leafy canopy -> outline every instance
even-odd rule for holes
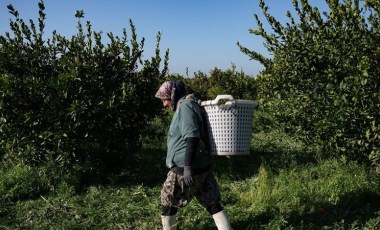
[[[156,55],[145,61],[142,57],[145,39],[138,40],[134,24],[129,20],[130,34],[124,29],[120,37],[107,32],[107,43],[103,43],[103,33],[92,31],[90,22],[82,23],[83,11],[76,11],[78,33],[68,39],[54,30],[51,37],[46,39],[44,32],[45,22],[44,3],[40,0],[38,24],[30,20],[28,24],[19,15],[12,5],[8,5],[9,13],[15,17],[10,22],[11,33],[7,32],[0,37],[0,155],[10,162],[16,163],[20,161],[35,165],[47,161],[69,168],[76,163],[92,165],[90,167],[113,169],[131,156],[129,150],[138,148],[140,144],[140,135],[154,116],[160,112],[160,105],[154,98],[155,92],[167,72],[168,58],[168,50],[165,55],[164,66],[160,67],[161,61],[159,45],[161,34],[157,35]]]
[[[242,52],[263,64],[266,68],[257,79],[260,86],[258,96],[263,106],[275,116],[275,120],[288,131],[298,134],[308,141],[322,143],[328,149],[356,160],[364,160],[368,157],[375,164],[380,164],[380,114],[378,108],[380,101],[379,89],[380,85],[380,56],[379,15],[380,5],[378,1],[367,0],[363,1],[355,0],[326,0],[330,12],[320,12],[318,8],[311,6],[307,0],[292,0],[297,18],[288,11],[287,15],[289,22],[282,24],[269,13],[269,9],[264,0],[260,0],[260,6],[272,32],[265,30],[262,23],[256,14],[255,17],[258,28],[249,31],[254,35],[265,38],[265,45],[269,52],[273,54],[273,59],[267,58],[257,52],[252,51],[238,43]]]

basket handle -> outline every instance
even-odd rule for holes
[[[219,100],[226,99],[230,100],[234,100],[235,99],[231,96],[233,95],[219,95],[210,103],[213,105],[214,105],[218,104]]]

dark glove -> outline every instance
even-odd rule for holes
[[[194,179],[192,175],[191,167],[189,166],[184,166],[184,175],[183,173],[184,178],[184,182],[186,186],[193,186],[195,183]]]

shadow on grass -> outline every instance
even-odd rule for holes
[[[132,158],[128,162],[124,169],[120,174],[116,175],[111,175],[114,177],[109,180],[112,184],[125,186],[126,185],[142,185],[150,187],[154,187],[163,183],[166,177],[168,170],[165,165],[166,154],[166,150],[160,147],[156,148],[152,147],[146,147],[141,150]]]
[[[274,173],[278,172],[281,169],[292,167],[296,165],[311,164],[316,162],[315,158],[309,154],[298,152],[262,152],[251,150],[250,155],[240,156],[232,156],[228,157],[224,156],[213,156],[213,161],[212,165],[214,173],[219,177],[227,178],[233,180],[243,180],[256,175],[261,165],[265,165],[270,170]],[[113,184],[133,185],[142,185],[152,187],[160,185],[164,182],[168,170],[165,165],[166,153],[166,149],[163,147],[158,147],[150,146],[142,149],[134,157],[130,159],[123,172],[118,175],[114,175],[111,180]]]
[[[380,207],[380,195],[376,193],[364,191],[357,193],[350,193],[340,198],[340,202],[335,205],[318,204],[314,204],[315,208],[312,210],[305,209],[303,213],[296,212],[286,213],[280,213],[276,210],[267,211],[257,214],[252,214],[242,220],[238,220],[233,223],[234,228],[239,229],[260,229],[264,228],[283,229],[289,228],[302,229],[355,229],[352,227],[360,228],[364,227],[369,220],[374,219],[379,220],[371,226],[366,226],[370,229],[375,229],[380,227],[380,215],[379,211]]]
[[[11,226],[13,222],[14,222],[16,217],[15,216],[16,213],[15,208],[15,204],[7,201],[0,201],[0,229],[9,229],[4,227],[5,226]]]

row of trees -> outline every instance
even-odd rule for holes
[[[279,128],[301,137],[306,141],[323,146],[328,154],[342,154],[354,160],[371,161],[377,165],[380,160],[380,114],[377,109],[380,102],[379,86],[380,62],[379,10],[380,2],[366,0],[362,3],[358,0],[326,0],[331,12],[320,13],[318,9],[311,7],[307,0],[292,0],[298,19],[288,12],[289,22],[283,25],[270,15],[264,0],[260,0],[260,8],[274,33],[267,32],[256,14],[258,28],[250,32],[265,39],[265,45],[275,58],[270,59],[239,44],[241,51],[263,64],[266,68],[260,75],[254,78],[232,68],[225,71],[216,68],[207,75],[199,71],[191,78],[168,74],[168,51],[166,51],[163,66],[159,47],[160,37],[158,32],[155,57],[142,61],[144,39],[138,41],[134,25],[130,20],[131,36],[124,29],[122,37],[107,33],[108,44],[103,43],[102,33],[92,31],[90,22],[82,24],[83,12],[76,12],[78,33],[68,39],[54,31],[50,39],[43,40],[45,15],[43,0],[39,4],[38,26],[31,20],[26,24],[16,10],[9,6],[9,12],[15,17],[10,23],[11,32],[0,37],[0,149],[1,161],[10,165],[21,162],[34,165],[49,161],[68,169],[75,165],[89,165],[96,168],[113,169],[118,165],[122,165],[141,144],[144,135],[164,134],[163,124],[156,119],[163,114],[162,107],[153,96],[162,81],[169,79],[181,79],[198,94],[201,100],[214,99],[216,95],[227,93],[239,98],[259,100],[260,106],[270,117],[272,127]]]
[[[195,92],[200,100],[213,100],[217,95],[224,94],[228,94],[232,95],[236,99],[249,99],[254,100],[257,96],[257,88],[256,79],[253,77],[244,73],[243,71],[238,72],[233,64],[230,69],[224,70],[218,69],[220,68],[215,68],[208,74],[201,72],[195,72],[193,77],[189,78],[185,78],[182,76],[177,74],[168,76],[168,79],[174,79],[183,81],[186,85],[189,88]]]

